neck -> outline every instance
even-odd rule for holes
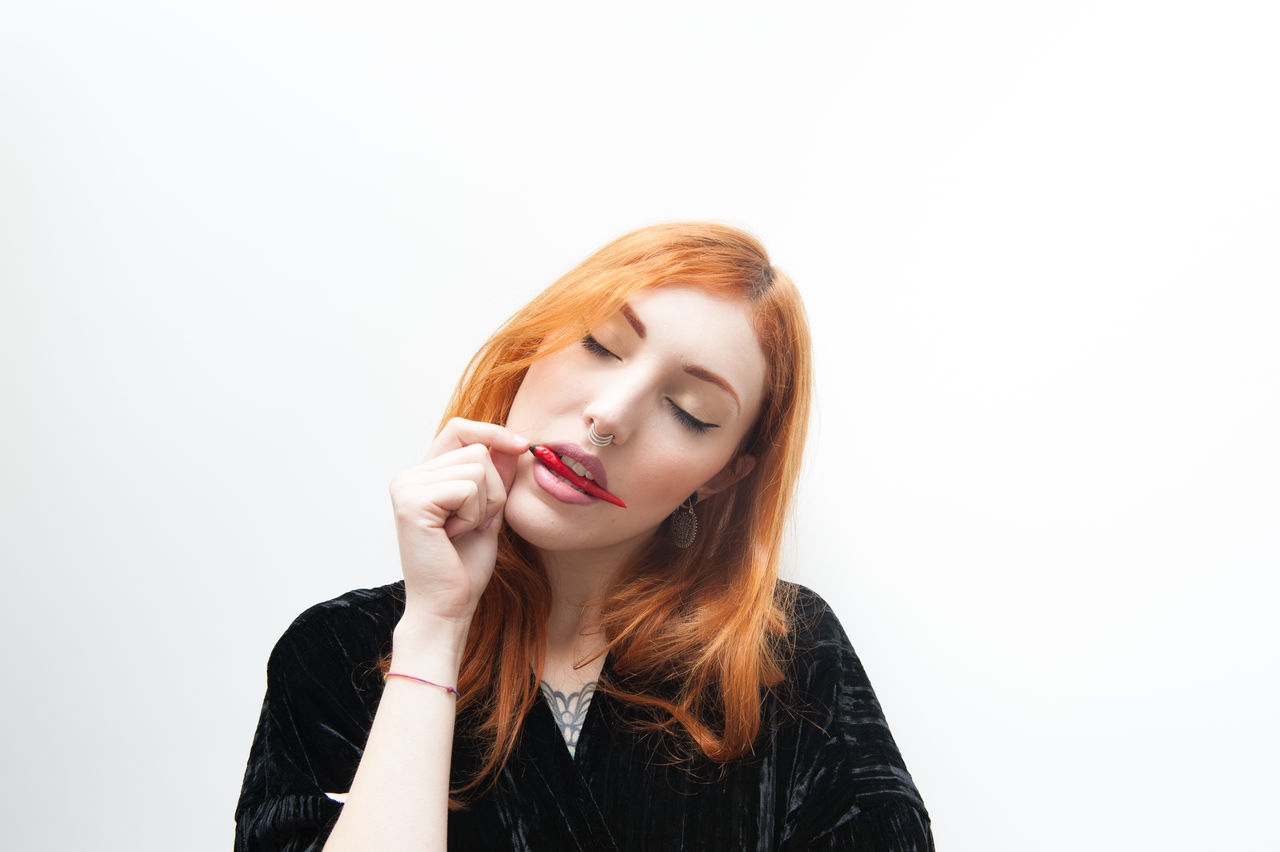
[[[625,542],[613,547],[580,551],[541,551],[540,556],[547,575],[551,591],[551,608],[547,628],[547,650],[549,654],[587,655],[603,648],[605,641],[598,629],[599,603],[613,578],[635,551],[635,542]]]

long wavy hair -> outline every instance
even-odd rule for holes
[[[602,625],[613,672],[597,688],[636,708],[636,725],[666,734],[681,754],[701,753],[718,764],[747,753],[759,734],[762,693],[782,682],[792,603],[778,579],[780,552],[806,438],[812,385],[809,332],[801,299],[791,279],[772,266],[762,245],[748,233],[724,225],[691,221],[641,228],[612,242],[572,269],[509,319],[476,353],[452,396],[441,424],[453,416],[504,424],[527,369],[540,356],[578,343],[591,327],[617,313],[634,295],[651,287],[693,286],[711,295],[745,300],[768,368],[761,412],[738,450],[757,459],[746,478],[698,503],[699,537],[687,550],[674,548],[664,530],[616,576],[601,605]],[[459,729],[478,759],[474,775],[454,782],[452,807],[491,787],[517,744],[522,721],[537,699],[552,592],[535,550],[507,527],[501,532],[495,571],[480,600],[470,628],[459,679]]]

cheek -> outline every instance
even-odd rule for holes
[[[644,470],[644,480],[649,486],[648,491],[652,501],[676,507],[713,477],[727,462],[729,451],[723,461],[717,457],[709,460],[694,453],[688,453],[673,455],[669,453],[651,452],[648,456],[649,461]]]
[[[556,356],[552,355],[535,362],[529,367],[513,400],[506,425],[513,430],[519,432],[542,425],[544,417],[558,398],[555,391],[565,386]]]

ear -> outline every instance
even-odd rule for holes
[[[734,458],[720,471],[697,490],[699,500],[724,490],[733,485],[748,475],[755,468],[756,460],[754,456],[747,454],[743,454]]]

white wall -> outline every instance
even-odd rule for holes
[[[863,657],[946,850],[1258,848],[1277,794],[1276,569],[1280,563],[1280,348],[1277,16],[1269,3],[840,3],[779,12],[776,4],[521,4],[464,11],[414,3],[126,3],[11,3],[0,16],[0,313],[5,678],[2,812],[7,849],[222,849],[230,846],[234,806],[274,639],[311,602],[399,577],[386,483],[423,453],[446,395],[470,352],[503,317],[590,251],[627,229],[671,218],[716,218],[754,230],[805,291],[817,342],[820,396],[791,574],[832,600]]]

